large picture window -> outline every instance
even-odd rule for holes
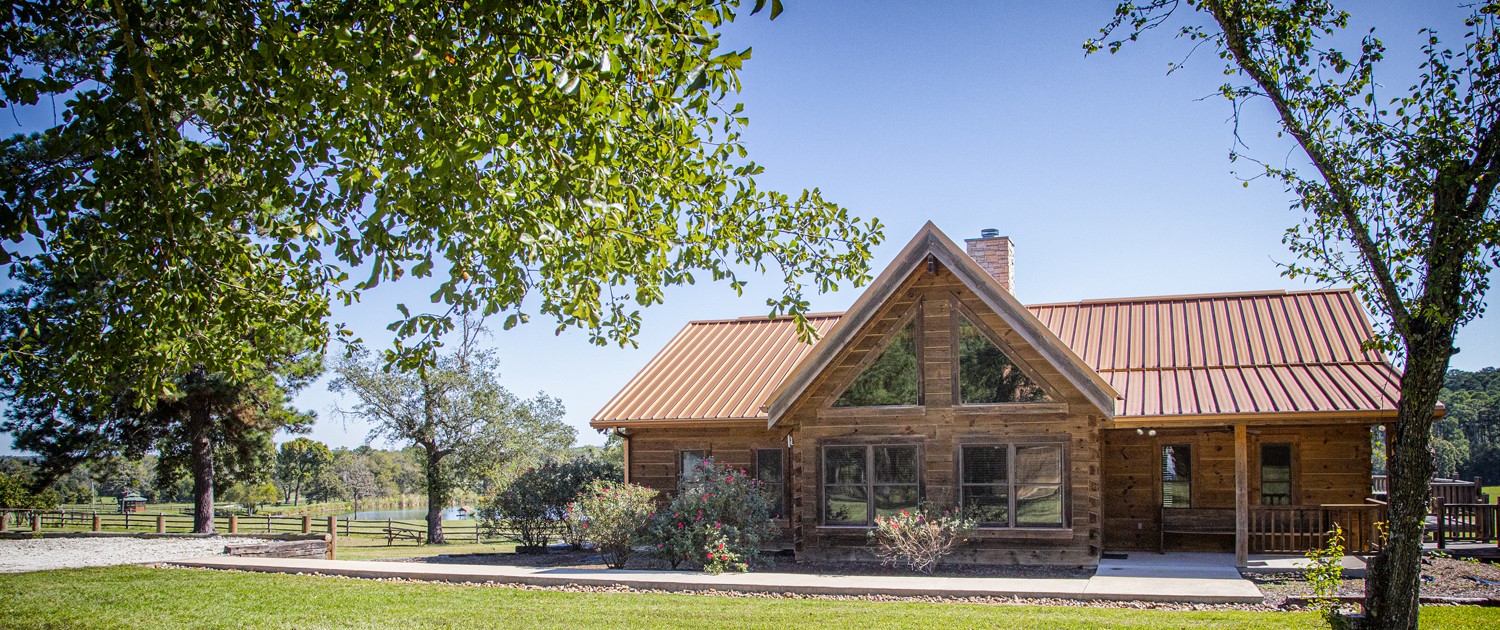
[[[914,445],[850,445],[846,446],[826,446],[823,450],[823,523],[830,525],[870,526],[876,516],[891,516],[902,510],[916,509],[919,501],[919,478],[918,447]]]
[[[1051,402],[1051,398],[1046,391],[1026,375],[1024,371],[982,331],[963,315],[955,312],[958,323],[959,355],[958,377],[960,401],[965,404]]]
[[[915,318],[904,325],[892,338],[876,359],[866,367],[834,402],[834,407],[919,405],[919,374],[916,345],[917,341]]]
[[[1162,506],[1166,508],[1191,508],[1191,478],[1192,474],[1191,457],[1191,448],[1187,445],[1164,445],[1162,449],[1161,466]]]
[[[1291,505],[1292,456],[1291,446],[1287,444],[1266,444],[1261,446],[1261,479],[1260,492],[1262,505]]]
[[[1054,444],[965,445],[961,450],[961,499],[963,507],[971,512],[982,527],[1062,527],[1064,523],[1064,462],[1062,445]]]
[[[784,457],[784,450],[779,449],[760,449],[755,451],[756,459],[756,477],[763,485],[763,491],[771,504],[771,516],[775,519],[787,518],[785,507],[786,503],[786,495]]]

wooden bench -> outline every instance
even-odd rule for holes
[[[398,527],[388,527],[382,529],[383,533],[387,536],[387,542],[388,546],[392,545],[395,539],[414,540],[418,545],[422,544],[425,532],[421,530]]]
[[[1165,553],[1165,539],[1167,534],[1235,535],[1235,510],[1228,508],[1175,508],[1161,507],[1160,512],[1160,531],[1159,552]]]

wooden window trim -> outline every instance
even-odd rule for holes
[[[1188,505],[1183,509],[1191,509],[1195,507],[1198,497],[1198,493],[1195,487],[1198,476],[1199,456],[1196,441],[1190,440],[1162,440],[1157,443],[1155,464],[1156,474],[1157,509],[1165,508],[1165,480],[1162,475],[1162,464],[1161,460],[1164,448],[1173,447],[1184,447],[1188,449],[1189,456]]]
[[[981,526],[977,528],[980,532],[989,532],[1000,535],[1009,533],[1020,534],[1031,532],[1069,532],[1073,530],[1070,500],[1072,478],[1070,448],[1067,440],[1058,436],[1027,436],[1005,437],[974,436],[959,439],[956,444],[955,475],[959,508],[963,508],[964,487],[968,485],[963,480],[963,460],[965,447],[1007,447],[1008,518],[1011,525],[1003,526]],[[1061,496],[1061,524],[1054,526],[1014,526],[1016,516],[1015,452],[1017,447],[1030,447],[1034,446],[1056,446],[1060,452],[1060,468],[1061,478],[1058,484]],[[1026,484],[1051,486],[1055,484]]]
[[[784,447],[752,447],[751,452],[754,466],[753,471],[756,479],[760,480],[760,452],[765,451],[774,451],[781,454],[781,497],[784,513],[778,518],[773,518],[772,522],[782,525],[789,523],[791,502],[789,475],[789,456],[788,449]]]
[[[949,296],[950,306],[949,338],[951,351],[950,363],[952,404],[955,408],[1006,409],[1013,407],[1030,407],[1040,405],[1061,405],[1066,412],[1066,401],[1059,390],[1043,378],[1028,364],[1017,359],[1017,352],[988,326],[983,324],[977,313],[964,304],[956,293]],[[1044,390],[1053,401],[1046,402],[998,403],[964,403],[962,395],[960,373],[961,368],[960,345],[961,330],[959,316],[964,317],[979,331],[993,342],[1008,359],[1030,379]]]
[[[1273,440],[1259,442],[1252,452],[1254,459],[1253,466],[1256,476],[1254,504],[1262,506],[1264,481],[1263,477],[1264,469],[1264,448],[1268,446],[1285,446],[1288,450],[1288,506],[1300,505],[1299,494],[1299,461],[1298,444],[1292,440],[1279,435]]]
[[[915,486],[919,506],[925,493],[925,449],[922,441],[899,436],[880,436],[860,439],[844,439],[819,444],[816,476],[818,509],[817,529],[853,531],[873,529],[875,514],[874,447],[911,447],[915,449],[916,479],[915,484],[877,484],[883,486]],[[862,447],[865,451],[866,518],[865,524],[829,524],[827,512],[826,454],[829,448]]]
[[[851,412],[865,414],[875,411],[890,410],[895,413],[913,413],[918,409],[925,411],[925,370],[923,346],[924,330],[922,314],[924,302],[920,299],[905,311],[890,330],[883,333],[873,348],[853,367],[848,376],[820,407],[819,413],[836,412],[832,415]],[[916,366],[917,401],[915,405],[884,405],[839,407],[834,405],[845,392],[884,351],[888,348],[894,337],[902,331],[909,322],[913,327],[912,333]]]
[[[683,454],[695,452],[702,454],[702,461],[706,461],[713,456],[711,452],[708,448],[680,448],[675,450],[675,465],[677,469],[676,480],[676,486],[677,492],[681,493],[686,485],[684,483],[686,470],[683,464]]]

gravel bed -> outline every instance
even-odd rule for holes
[[[156,563],[222,554],[226,545],[247,542],[258,542],[259,539],[236,537],[180,538],[154,538],[114,537],[102,538],[71,537],[12,540],[0,540],[0,574],[66,568],[128,564]]]
[[[1479,581],[1500,582],[1500,565],[1464,560],[1430,554],[1423,557],[1422,582],[1420,592],[1421,596],[1472,598],[1500,598],[1500,586]],[[1255,583],[1264,594],[1268,605],[1279,606],[1289,597],[1309,597],[1314,593],[1302,573],[1270,573],[1266,574],[1248,574],[1244,577]],[[1364,579],[1345,579],[1338,594],[1342,596],[1364,596]]]

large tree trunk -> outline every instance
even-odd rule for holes
[[[1418,605],[1424,520],[1428,511],[1429,485],[1434,469],[1430,447],[1430,433],[1435,407],[1448,367],[1454,332],[1451,326],[1442,330],[1410,335],[1407,345],[1407,361],[1402,380],[1402,389],[1394,435],[1386,436],[1392,446],[1388,463],[1388,539],[1380,554],[1370,562],[1366,590],[1364,628],[1395,629],[1416,629],[1418,624]]]
[[[444,455],[434,447],[428,446],[424,449],[426,454],[425,468],[427,479],[427,488],[428,502],[426,519],[428,541],[432,544],[442,544],[446,543],[444,536],[441,517],[446,501],[446,494],[440,466],[441,459]]]
[[[211,422],[206,411],[194,410],[192,414],[191,448],[193,483],[193,490],[195,506],[193,532],[198,533],[214,533],[214,457],[211,438]]]

